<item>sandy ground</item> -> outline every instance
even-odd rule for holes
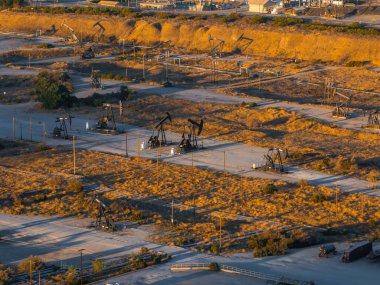
[[[253,177],[284,180],[295,183],[302,179],[307,179],[311,185],[321,185],[333,188],[337,186],[344,192],[360,192],[379,196],[380,192],[371,188],[372,185],[367,182],[343,176],[334,176],[290,166],[285,167],[288,173],[281,174],[269,172],[264,172],[252,169],[252,164],[262,165],[264,161],[263,156],[268,149],[233,142],[223,141],[207,138],[200,138],[198,142],[206,148],[203,150],[183,155],[170,156],[171,147],[164,147],[161,152],[161,159],[167,162],[185,165],[191,165],[193,160],[196,167],[218,170],[224,170],[224,153],[226,157],[226,171],[237,173],[244,171],[244,175]],[[42,142],[42,122],[46,122],[46,130],[49,135],[54,128],[56,115],[36,112],[31,109],[32,104],[7,105],[0,105],[0,136],[4,138],[12,138],[12,116],[16,115],[15,133],[16,139],[22,135],[24,139],[30,138],[29,127],[29,119],[32,119],[32,139]],[[112,153],[125,154],[125,134],[111,136],[94,133],[85,130],[86,122],[91,126],[95,124],[94,118],[90,114],[87,118],[82,116],[73,119],[72,126],[73,133],[77,138],[76,146],[79,148]],[[127,131],[128,141],[128,154],[136,157],[139,153],[138,147],[142,142],[146,143],[151,135],[151,130],[128,125],[119,125]],[[51,145],[60,145],[71,147],[71,141],[53,138],[48,138],[47,143]],[[149,158],[157,158],[157,150],[142,150],[139,155]],[[180,139],[181,134],[167,132],[168,140],[178,143]]]
[[[90,264],[93,259],[119,256],[129,253],[138,251],[142,246],[166,252],[172,255],[173,259],[167,264],[154,266],[150,268],[105,280],[94,284],[104,284],[116,282],[120,284],[252,284],[266,284],[262,281],[245,277],[223,273],[199,272],[195,271],[185,272],[174,272],[169,269],[175,263],[214,262],[257,271],[277,276],[283,276],[300,280],[309,281],[313,280],[317,285],[377,285],[379,276],[379,263],[370,263],[366,258],[349,264],[341,263],[339,259],[342,253],[349,245],[344,243],[337,244],[338,254],[327,259],[318,257],[318,246],[303,249],[295,250],[284,256],[260,258],[253,258],[251,253],[228,256],[215,256],[191,252],[185,249],[177,247],[160,245],[145,241],[147,228],[131,228],[120,234],[113,234],[84,228],[84,222],[70,218],[54,217],[29,217],[0,214],[0,234],[2,238],[0,246],[2,260],[6,263],[14,263],[26,257],[31,253],[41,255],[45,261],[67,265],[79,265],[78,249],[84,249],[84,265]]]

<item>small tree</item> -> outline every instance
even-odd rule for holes
[[[18,265],[18,272],[23,273],[29,272],[30,270],[34,271],[41,270],[44,266],[44,264],[42,260],[39,256],[29,256],[29,257],[25,259],[20,263]]]
[[[104,267],[104,265],[103,261],[102,261],[98,259],[97,259],[93,261],[93,269],[95,273],[99,273],[99,272],[103,271]]]
[[[83,186],[81,182],[77,180],[72,180],[68,182],[68,190],[71,191],[75,192],[79,192],[83,191]]]

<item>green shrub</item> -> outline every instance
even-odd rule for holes
[[[99,260],[100,259],[95,259],[92,264],[93,266],[93,270],[95,273],[99,273],[99,272],[103,271],[104,267],[104,265],[103,261]]]
[[[266,18],[263,16],[259,15],[255,15],[255,16],[249,18],[248,23],[248,24],[253,25],[257,25],[263,23],[267,22],[266,21]]]
[[[299,24],[303,24],[304,22],[304,20],[300,18],[281,17],[274,17],[272,20],[271,25],[276,26],[282,27],[287,26]]]
[[[77,180],[72,180],[68,182],[68,186],[67,186],[69,191],[76,192],[78,193],[79,192],[83,191],[83,186],[81,182]]]
[[[271,183],[266,184],[263,188],[263,192],[266,194],[272,194],[276,192],[277,191],[278,191],[277,187],[273,184]]]
[[[37,100],[42,103],[44,108],[49,109],[56,109],[60,107],[72,107],[76,101],[75,97],[70,96],[70,92],[72,88],[71,85],[66,82],[67,78],[64,74],[43,71],[38,74],[36,83],[35,84],[35,91],[37,95]]]
[[[214,253],[215,255],[219,253],[219,249],[220,250],[218,246],[214,244],[212,244],[210,248],[213,255]]]
[[[160,13],[157,15],[158,20],[159,19],[169,19],[170,17],[170,15],[166,13],[162,13],[164,12]]]
[[[322,203],[327,200],[327,198],[324,194],[320,193],[316,193],[311,196],[310,201],[314,203]]]
[[[17,269],[19,273],[25,273],[30,272],[30,268],[33,272],[34,271],[40,270],[44,268],[44,263],[43,263],[41,258],[37,256],[29,256],[29,257],[25,259],[20,263],[18,264]]]
[[[367,63],[363,61],[350,61],[346,63],[346,67],[361,67],[365,65]]]
[[[208,268],[209,266],[209,270],[214,271],[219,271],[220,269],[219,264],[215,262],[211,262],[213,263],[209,263]]]

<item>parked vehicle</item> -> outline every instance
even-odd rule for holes
[[[367,241],[363,241],[355,244],[345,251],[342,257],[342,262],[349,263],[366,256],[371,252],[372,248],[372,242]]]
[[[319,255],[319,257],[325,257],[327,258],[330,253],[331,255],[331,253],[335,255],[337,254],[336,248],[334,244],[325,244],[320,246]]]

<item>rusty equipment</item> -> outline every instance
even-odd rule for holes
[[[325,257],[328,258],[329,254],[333,254],[336,255],[337,253],[337,252],[336,248],[334,244],[325,244],[320,246],[319,255],[317,256],[321,257]]]
[[[97,26],[97,29],[93,35],[94,42],[96,38],[97,43],[98,42],[103,39],[105,30],[106,30],[102,24],[99,21],[97,22],[93,25],[93,29],[95,29]]]
[[[172,119],[168,111],[166,114],[166,117],[161,120],[155,127],[152,135],[148,141],[148,147],[151,148],[155,148],[160,146],[167,145],[167,142],[165,130],[165,125],[166,121],[172,121]]]
[[[239,49],[241,53],[245,53],[245,52],[248,48],[253,42],[254,40],[250,38],[244,36],[244,33],[238,38],[237,43],[238,49]]]
[[[116,134],[121,132],[117,130],[116,125],[115,118],[113,110],[113,107],[109,104],[103,104],[102,108],[103,110],[103,114],[102,116],[98,118],[98,122],[93,130],[100,133],[109,134]]]
[[[69,121],[70,127],[71,125],[71,116],[68,117],[70,118],[64,117],[57,117],[55,122],[56,124],[56,125],[53,130],[53,134],[52,132],[53,137],[66,139],[70,139],[70,137],[68,133],[67,124],[66,126],[66,121]]]
[[[285,171],[284,170],[283,162],[288,156],[288,152],[286,149],[284,150],[276,148],[269,148],[268,153],[264,155],[265,163],[263,167],[264,170],[269,170],[279,172],[281,173]]]
[[[216,58],[217,57],[221,58],[222,56],[222,51],[225,41],[221,39],[213,37],[209,34],[208,36],[208,40],[211,46],[211,49],[209,53],[211,56]]]
[[[113,220],[110,216],[111,211],[109,207],[101,200],[97,197],[94,197],[92,203],[96,204],[97,206],[97,212],[96,219],[93,225],[95,228],[110,231],[114,231],[116,228],[115,224]]]
[[[202,132],[204,124],[204,122],[202,118],[199,123],[191,119],[188,119],[188,125],[189,133],[185,135],[185,131],[183,132],[181,141],[178,146],[177,149],[177,153],[183,154],[184,153],[198,149],[198,137]]]
[[[349,97],[339,92],[335,92],[335,95],[340,97],[340,98],[344,99],[344,102],[342,102],[336,103],[335,109],[333,110],[332,115],[333,117],[344,118],[348,118],[349,116],[350,106],[352,98],[351,96]]]
[[[379,115],[380,111],[378,110],[370,110],[368,114],[368,120],[366,125],[363,125],[364,128],[376,129],[380,129],[380,117]],[[363,114],[364,118],[366,115],[365,111]]]
[[[101,77],[101,75],[100,70],[92,70],[91,75],[91,87],[95,89],[97,89],[102,88]]]
[[[69,42],[73,42],[75,43],[79,42],[79,40],[74,31],[75,30],[71,28],[71,27],[64,23],[63,24],[62,22],[61,27],[64,27],[68,32],[65,38],[65,40]]]
[[[90,47],[84,51],[81,56],[81,59],[90,59],[95,58],[95,53],[93,49],[91,48],[93,47]]]

